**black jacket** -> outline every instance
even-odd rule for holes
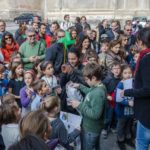
[[[103,83],[106,87],[108,93],[110,93],[114,92],[115,88],[116,89],[118,82],[119,84],[120,78],[115,78],[113,74],[111,73],[109,73],[107,77],[102,81]]]
[[[133,89],[125,90],[124,95],[127,96],[131,96],[135,98],[134,102],[134,106],[135,116],[144,126],[150,129],[150,114],[149,116],[150,110],[150,54],[146,54],[142,59],[139,64],[138,70],[137,70],[134,83],[134,87]]]
[[[54,67],[55,73],[58,74],[61,72],[61,65],[63,64],[64,56],[64,49],[63,44],[59,43],[55,43],[49,47],[46,51],[45,60],[47,61],[51,61],[53,63]]]

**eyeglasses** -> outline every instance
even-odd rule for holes
[[[127,32],[128,30],[128,32],[133,30],[131,29],[126,29]]]
[[[11,39],[11,37],[7,37],[7,38],[4,39],[6,40]]]
[[[58,38],[62,38],[66,36],[58,36]]]
[[[29,38],[34,37],[35,37],[35,34],[31,35],[28,35],[28,37],[31,37]]]

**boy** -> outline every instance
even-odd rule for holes
[[[118,62],[114,62],[111,67],[111,71],[106,77],[103,81],[103,83],[106,87],[107,91],[107,104],[105,116],[104,126],[104,130],[102,132],[103,137],[106,138],[107,138],[108,132],[111,127],[113,128],[117,128],[115,127],[116,125],[115,117],[114,104],[115,106],[114,97],[114,90],[116,89],[117,85],[121,79],[120,78],[121,71],[121,67],[119,63]]]
[[[81,126],[82,137],[81,142],[82,140],[82,150],[92,150],[94,149],[99,150],[100,148],[99,140],[102,127],[103,127],[104,116],[104,112],[106,97],[106,91],[105,87],[101,82],[101,69],[99,65],[92,63],[90,63],[86,65],[83,71],[83,74],[85,78],[85,80],[90,87],[90,88],[87,87],[80,84],[74,84],[73,86],[80,89],[82,92],[86,94],[84,101],[80,102],[75,100],[72,100],[71,103],[72,107],[77,109],[81,114],[83,118]]]

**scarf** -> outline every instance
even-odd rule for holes
[[[139,57],[137,61],[135,70],[134,75],[135,76],[139,67],[140,62],[145,55],[149,53],[150,53],[150,48],[149,48],[142,50],[140,53]]]

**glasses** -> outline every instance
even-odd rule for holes
[[[58,36],[58,38],[62,38],[66,36]]]
[[[11,39],[11,37],[7,37],[7,38],[4,39],[6,40]]]
[[[35,34],[31,35],[28,35],[28,37],[31,37],[29,38],[34,37],[35,37]]]
[[[128,32],[133,30],[131,29],[126,29],[127,32],[128,30]]]

